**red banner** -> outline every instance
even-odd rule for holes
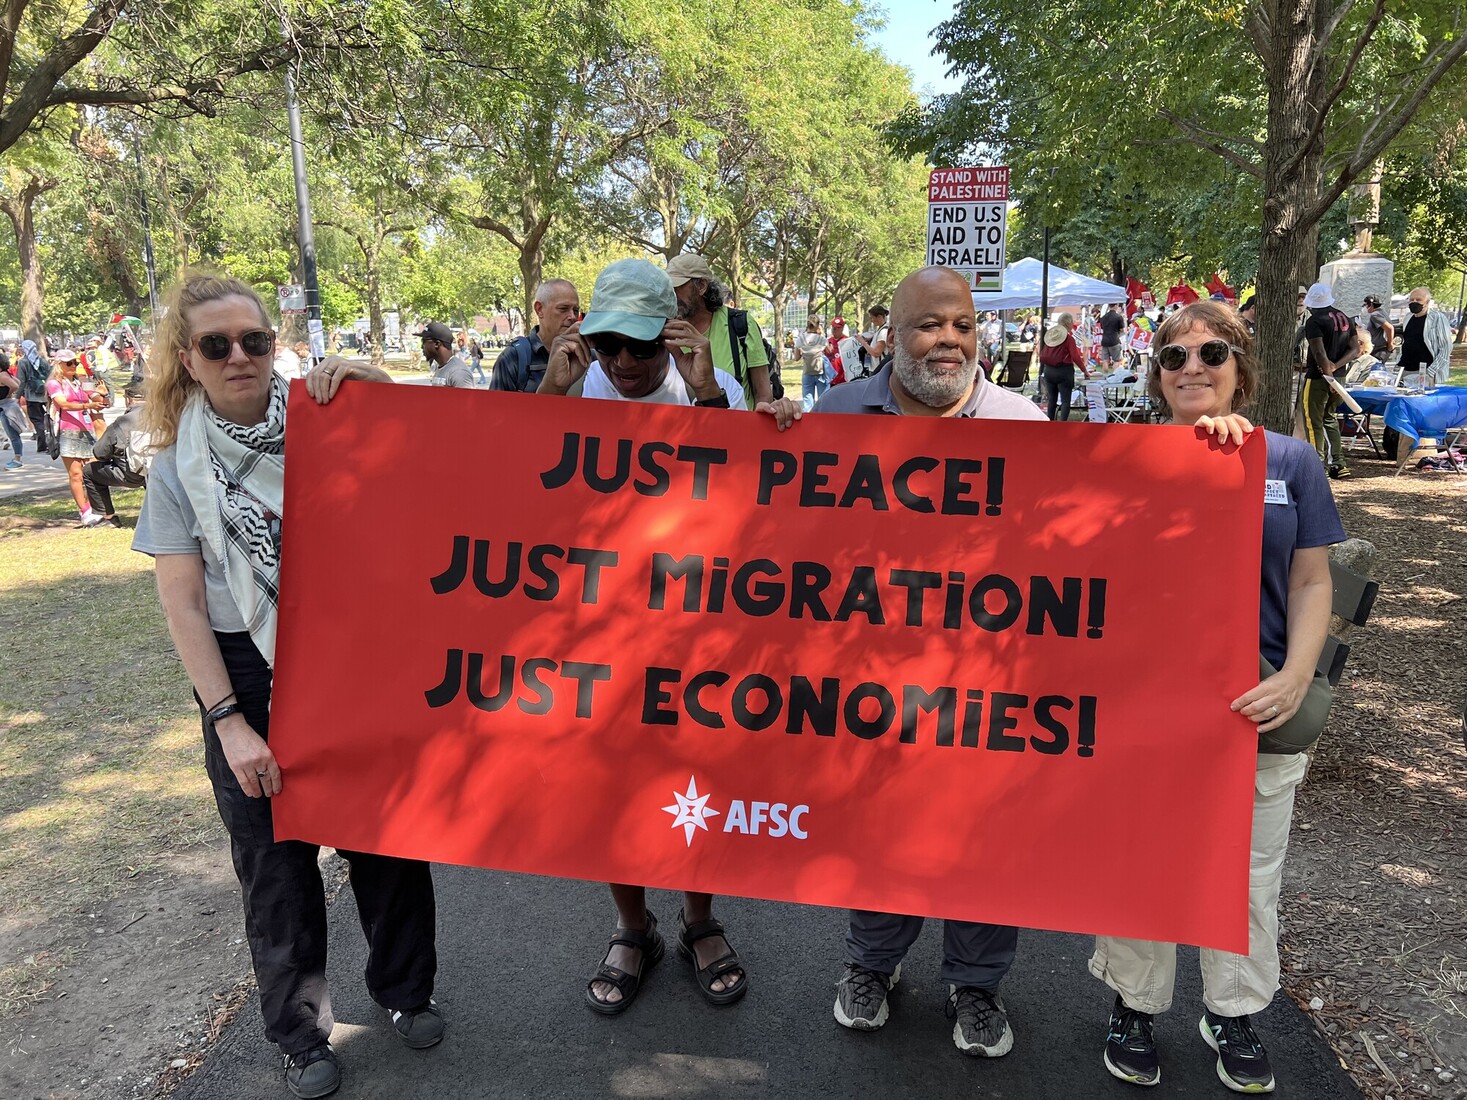
[[[349,383],[332,406],[320,408],[292,387],[281,608],[271,739],[286,778],[274,810],[277,837],[505,870],[1194,943],[1244,952],[1255,735],[1228,703],[1255,682],[1264,449],[1261,435],[1225,451],[1186,428],[809,415],[786,434],[755,414],[525,395]]]

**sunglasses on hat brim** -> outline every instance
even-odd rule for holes
[[[1221,338],[1216,338],[1205,341],[1195,349],[1197,360],[1210,369],[1217,369],[1223,366],[1232,355],[1239,353],[1240,349]],[[1161,369],[1171,372],[1180,371],[1187,363],[1191,351],[1183,344],[1166,344],[1155,352],[1155,361]]]

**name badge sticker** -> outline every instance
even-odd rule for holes
[[[1282,505],[1288,505],[1289,501],[1286,483],[1282,480],[1265,480],[1265,504]]]

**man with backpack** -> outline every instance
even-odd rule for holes
[[[779,378],[779,360],[757,324],[745,311],[731,308],[726,304],[729,296],[726,287],[715,279],[705,257],[685,252],[668,261],[666,270],[678,300],[679,317],[708,337],[715,367],[733,376],[744,388],[746,410],[753,410],[759,403],[770,403],[784,394]]]
[[[48,429],[48,398],[46,384],[52,368],[34,340],[22,340],[22,353],[17,366],[17,376],[20,382],[21,395],[25,400],[27,415],[34,429],[37,453],[47,452],[49,438]]]

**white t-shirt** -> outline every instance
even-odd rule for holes
[[[277,348],[273,366],[276,373],[288,380],[294,380],[302,377],[302,359],[289,347],[282,346]]]
[[[628,398],[616,388],[598,361],[592,364],[585,378],[583,396],[603,399],[690,406],[694,402],[690,399],[687,383],[677,369],[675,362],[669,357],[668,369],[661,385],[651,393],[641,398]],[[742,385],[731,374],[714,368],[715,378],[729,399],[731,409],[747,409]]]

